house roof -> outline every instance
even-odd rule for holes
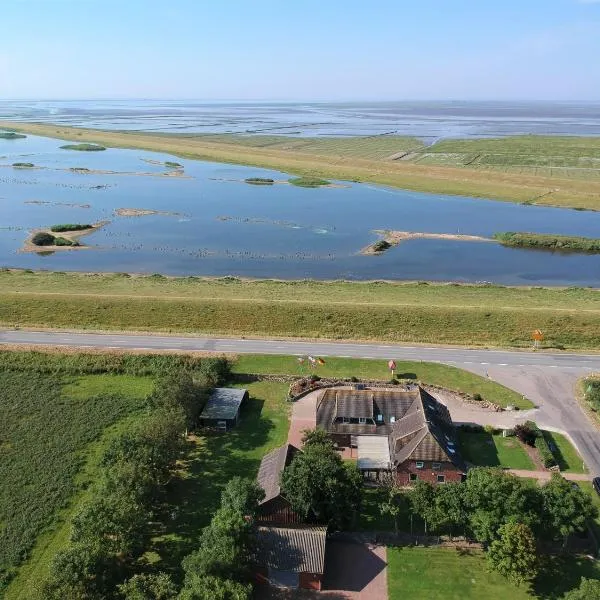
[[[364,466],[370,460],[384,462],[383,443],[362,441],[363,436],[385,436],[391,463],[394,467],[409,459],[438,462],[452,462],[458,469],[467,470],[458,452],[454,429],[448,409],[420,386],[411,386],[407,388],[393,389],[356,390],[349,388],[330,388],[324,392],[317,406],[316,424],[331,433],[346,433],[358,436],[359,444],[363,443]],[[352,419],[367,418],[367,423],[338,422],[340,405],[343,407],[343,418]],[[368,414],[372,415],[372,421],[368,422]],[[359,467],[361,454],[359,448]]]
[[[290,464],[293,458],[300,450],[291,444],[287,444],[273,450],[264,456],[261,462],[257,478],[258,483],[265,493],[265,498],[260,502],[263,504],[279,496],[280,492],[280,483],[281,475],[285,467]]]
[[[265,527],[259,526],[257,530],[257,554],[259,563],[270,568],[281,571],[315,573],[324,574],[326,537],[327,527],[304,526],[298,527]]]
[[[390,468],[390,451],[387,436],[358,436],[357,440],[358,458],[358,468],[362,470],[373,470],[384,469],[386,470]]]
[[[233,419],[237,416],[241,403],[247,394],[247,390],[236,388],[215,388],[211,394],[200,416],[203,419],[213,419],[224,420]]]

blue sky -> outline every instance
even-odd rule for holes
[[[600,100],[600,0],[107,0],[0,0],[0,98],[132,98],[330,100],[462,99]]]

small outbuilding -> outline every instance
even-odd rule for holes
[[[240,410],[244,402],[248,399],[249,395],[247,389],[231,388],[215,388],[209,398],[200,416],[200,425],[204,427],[208,427],[223,431],[226,431],[236,426],[239,419]]]
[[[321,590],[325,566],[325,555],[327,528],[319,526],[273,527],[258,526],[257,539],[259,568],[257,573],[258,581],[266,581],[277,587],[298,589]]]

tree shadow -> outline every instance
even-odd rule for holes
[[[533,596],[545,600],[553,600],[561,598],[568,591],[578,586],[582,577],[598,579],[598,571],[594,560],[581,555],[543,555],[540,572],[532,586]]]

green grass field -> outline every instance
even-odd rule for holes
[[[489,570],[482,552],[439,548],[406,547],[408,548],[387,548],[388,568],[388,590],[390,600],[428,600],[436,598],[451,600],[487,599],[492,600],[537,598],[547,600],[560,598],[568,590],[578,585],[581,577],[600,578],[600,569],[595,562],[583,557],[556,557],[548,559],[542,572],[531,588],[514,586],[499,574]]]
[[[535,470],[535,466],[517,438],[511,437],[504,438],[501,434],[477,433],[467,432],[459,429],[459,443],[461,452],[464,459],[476,466],[496,466],[513,469]]]
[[[415,380],[469,394],[479,393],[484,398],[502,406],[515,405],[523,409],[530,408],[534,405],[519,394],[499,384],[464,370],[442,364],[417,361],[397,361],[396,377]],[[387,380],[391,377],[385,360],[336,358],[328,357],[323,365],[316,366],[314,373],[324,377],[331,377]],[[233,373],[304,375],[309,374],[309,370],[298,363],[297,357],[281,355],[249,355],[238,355],[232,366]]]
[[[600,138],[576,138],[525,136],[488,140],[446,140],[426,148],[416,140],[404,137],[386,136],[317,139],[265,136],[210,135],[105,131],[44,124],[0,122],[0,127],[37,135],[97,144],[109,147],[131,148],[168,153],[179,157],[263,167],[301,176],[374,183],[419,191],[496,199],[531,204],[540,204],[596,210],[600,209],[600,182],[598,160]]]
[[[60,376],[24,370],[2,372],[3,393],[0,398],[3,426],[0,436],[0,476],[3,488],[11,494],[0,494],[0,523],[11,525],[0,529],[0,567],[12,573],[24,557],[30,558],[17,574],[6,593],[6,600],[29,599],[34,588],[47,574],[52,556],[68,541],[69,529],[68,520],[95,474],[96,465],[108,439],[142,408],[144,399],[152,388],[152,382],[149,378],[104,374],[65,378]]]
[[[100,330],[124,330],[336,339],[531,348],[531,331],[541,329],[545,335],[543,347],[565,349],[597,349],[600,345],[600,292],[590,289],[512,288],[499,286],[373,282],[369,283],[297,281],[246,281],[233,278],[211,279],[40,272],[0,271],[0,326],[21,326]]]

